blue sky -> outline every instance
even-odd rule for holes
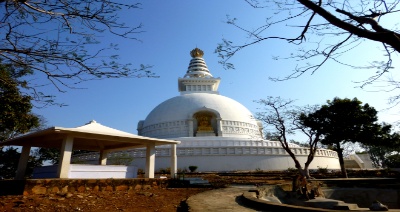
[[[286,99],[296,99],[296,105],[323,104],[337,96],[341,98],[357,98],[363,102],[368,103],[379,111],[379,120],[391,123],[400,119],[397,108],[383,111],[388,105],[387,100],[394,93],[380,92],[370,92],[357,88],[354,82],[362,80],[373,74],[375,70],[355,70],[329,62],[321,69],[312,75],[308,73],[299,78],[281,82],[271,82],[268,77],[283,77],[289,74],[296,65],[296,61],[282,60],[275,61],[271,58],[276,55],[287,55],[291,52],[295,52],[296,48],[281,41],[267,41],[241,51],[230,60],[235,66],[235,70],[225,70],[218,62],[219,58],[214,51],[223,38],[241,42],[249,41],[244,33],[225,23],[227,15],[238,18],[238,23],[250,27],[259,26],[272,11],[267,9],[255,10],[244,1],[230,1],[226,0],[208,1],[177,0],[173,2],[169,1],[154,0],[142,2],[142,9],[121,12],[120,17],[133,26],[142,22],[144,32],[137,35],[142,42],[105,36],[103,42],[111,40],[121,47],[115,54],[120,54],[120,63],[144,64],[153,65],[152,69],[160,78],[109,79],[86,82],[80,85],[84,89],[73,89],[63,93],[56,93],[58,101],[69,105],[62,107],[53,106],[39,109],[35,107],[34,112],[46,118],[48,126],[77,127],[94,120],[104,125],[124,131],[137,134],[136,126],[139,120],[144,120],[149,112],[160,103],[179,94],[177,84],[178,78],[184,76],[191,58],[189,52],[197,47],[203,50],[206,63],[213,76],[221,78],[220,94],[231,98],[241,103],[254,113],[258,111],[259,105],[252,101],[272,96],[279,96]],[[378,60],[382,54],[377,49],[377,44],[370,42],[342,58],[345,61],[356,62]],[[286,27],[274,27],[276,33],[288,36],[293,32]],[[378,90],[375,86],[368,90]],[[49,87],[49,91],[55,90]]]

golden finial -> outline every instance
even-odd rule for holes
[[[204,54],[203,51],[196,47],[196,48],[191,51],[190,54],[193,58],[196,57],[203,57]]]

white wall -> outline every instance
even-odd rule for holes
[[[68,176],[68,178],[73,179],[96,179],[119,178],[137,178],[137,174],[138,168],[134,166],[110,165],[104,166],[106,165],[100,165],[78,164],[71,164]],[[33,179],[53,178],[57,178],[56,174],[58,166],[54,165],[52,166],[48,166],[36,167],[33,172]]]
[[[178,168],[181,169],[187,168],[187,171],[189,166],[198,166],[197,172],[211,171],[253,171],[257,169],[266,170],[286,170],[289,168],[296,168],[292,159],[289,155],[225,155],[213,156],[207,155],[209,156],[178,156]],[[338,159],[333,157],[315,157],[309,168],[312,169],[324,168],[331,169],[340,169],[340,165]],[[161,168],[166,168],[170,167],[170,157],[162,157],[158,156],[156,159],[155,171]],[[135,158],[132,164],[143,170],[144,158]],[[296,156],[303,167],[306,160],[307,160],[307,156]]]

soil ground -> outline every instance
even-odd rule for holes
[[[55,194],[49,195],[32,195],[24,196],[20,195],[12,196],[0,196],[0,211],[8,212],[9,211],[63,211],[67,212],[68,211],[106,211],[110,212],[117,211],[139,211],[143,212],[158,211],[163,211],[167,212],[172,211],[185,211],[186,209],[184,203],[189,196],[208,190],[207,188],[168,188],[166,189],[150,189],[145,191],[125,192],[110,192],[88,193],[70,193],[66,195],[59,195]]]
[[[271,176],[245,176],[237,177],[228,176],[222,177],[218,175],[212,174],[211,175],[195,176],[187,176],[190,177],[200,177],[209,181],[213,186],[198,188],[163,188],[124,192],[109,192],[87,193],[48,194],[44,195],[16,195],[0,196],[0,212],[17,211],[58,211],[62,212],[73,211],[105,211],[109,212],[118,211],[138,211],[142,212],[159,211],[169,212],[172,211],[187,211],[186,200],[191,196],[209,190],[223,187],[228,184],[272,184],[286,182],[281,177]]]
[[[0,196],[0,212],[17,211],[58,211],[62,212],[73,211],[87,211],[91,212],[104,211],[110,212],[119,211],[138,211],[142,212],[159,211],[163,211],[167,212],[174,211],[187,211],[187,207],[186,200],[191,196],[209,190],[217,188],[221,188],[227,185],[240,184],[255,185],[291,183],[293,174],[283,173],[269,173],[271,174],[239,175],[234,176],[230,175],[213,174],[186,176],[189,177],[200,177],[209,181],[212,186],[201,188],[163,188],[123,192],[76,193],[58,194],[36,195],[29,195],[25,196],[21,195]],[[366,172],[360,173],[365,176]]]

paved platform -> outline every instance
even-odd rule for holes
[[[195,195],[188,198],[187,202],[190,212],[218,211],[243,212],[257,211],[259,210],[252,209],[245,206],[241,200],[243,193],[256,188],[255,186],[231,186],[231,187],[212,190],[200,193]]]
[[[342,203],[342,201],[327,199],[317,199],[310,201],[310,205],[316,204],[312,207],[304,207],[289,205],[273,202],[268,203],[264,200],[253,198],[254,194],[252,191],[258,189],[254,186],[229,186],[231,187],[212,190],[197,194],[188,198],[187,203],[190,212],[217,211],[244,212],[256,211],[260,212],[283,211],[333,211],[328,209],[318,208],[322,204],[332,204],[332,201],[337,202],[341,205],[346,205],[346,207],[353,204]],[[348,210],[339,209],[334,211],[371,211],[367,208],[361,208],[350,206]],[[400,209],[389,209],[389,211],[396,212],[400,212]],[[251,205],[255,207],[250,207]]]

